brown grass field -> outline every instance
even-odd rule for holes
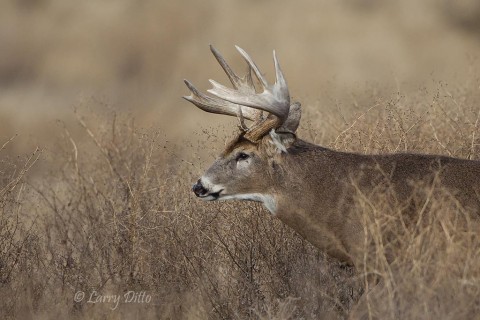
[[[276,49],[294,99],[302,101],[304,113],[299,137],[336,150],[372,153],[417,152],[480,160],[480,5],[475,1],[381,1],[377,0],[303,1],[116,1],[8,0],[0,4],[0,244],[0,319],[344,319],[364,290],[364,274],[382,277],[386,290],[369,298],[369,312],[381,319],[480,319],[480,224],[440,185],[418,186],[420,217],[415,228],[401,228],[400,209],[388,202],[388,190],[366,195],[359,193],[355,204],[365,226],[365,263],[355,271],[325,256],[255,203],[237,202],[205,203],[197,200],[189,188],[236,130],[234,120],[203,113],[179,98],[188,93],[181,80],[186,77],[206,90],[208,78],[226,80],[207,48],[212,42],[238,70],[244,65],[232,46],[237,43],[249,51],[267,76],[272,79],[271,49]],[[395,255],[394,263],[386,263],[386,253]]]

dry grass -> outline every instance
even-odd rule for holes
[[[398,85],[403,93],[408,94],[427,84],[432,77],[457,84],[468,72],[472,60],[480,50],[478,22],[480,14],[477,0],[405,0],[401,1],[361,0],[319,1],[305,0],[229,1],[220,4],[215,0],[193,1],[122,0],[105,2],[62,0],[19,0],[0,2],[0,64],[0,140],[4,140],[17,133],[21,136],[9,147],[21,153],[31,150],[30,139],[37,145],[43,145],[57,137],[52,124],[57,118],[73,124],[71,107],[92,96],[105,99],[118,110],[131,110],[138,121],[147,126],[159,123],[171,140],[191,136],[193,127],[208,122],[222,122],[223,117],[213,117],[188,107],[179,98],[188,92],[182,81],[185,76],[201,89],[208,87],[206,79],[227,80],[207,48],[210,43],[219,49],[235,70],[244,71],[245,64],[232,45],[239,44],[251,54],[268,78],[273,77],[271,50],[276,49],[293,95],[306,104],[318,103],[322,108],[339,103],[351,103],[351,95],[363,95],[364,82],[375,82],[371,89],[378,93]],[[72,136],[78,140],[85,136],[72,129]],[[265,22],[267,16],[276,17]]]
[[[418,187],[418,211],[421,217],[411,228],[404,227],[399,207],[389,202],[388,189],[367,195],[358,194],[358,211],[364,218],[366,237],[365,260],[357,272],[330,260],[270,215],[260,205],[239,202],[201,203],[192,197],[190,187],[204,164],[199,160],[205,141],[219,147],[225,133],[206,132],[200,141],[177,146],[166,142],[161,132],[136,128],[133,121],[125,116],[112,114],[104,118],[100,127],[89,127],[94,115],[77,113],[77,122],[89,142],[77,142],[69,132],[69,126],[60,126],[62,137],[55,146],[56,167],[28,178],[28,171],[39,156],[38,151],[24,159],[2,156],[1,215],[1,318],[70,318],[255,319],[343,319],[363,291],[363,274],[376,274],[384,285],[382,293],[369,295],[370,312],[384,319],[476,319],[480,312],[480,234],[477,222],[439,185]],[[358,100],[365,101],[324,118],[313,113],[314,108],[305,107],[312,123],[304,123],[301,135],[311,140],[340,149],[374,153],[404,151],[439,153],[466,158],[478,159],[479,112],[478,79],[472,79],[472,86],[455,89],[440,86],[433,94],[423,91],[411,96],[371,97],[368,90]],[[121,303],[113,310],[115,304],[106,302],[94,304],[87,301],[92,293],[122,295],[131,290],[151,295],[151,303]],[[77,291],[86,292],[85,300],[79,303],[73,300]],[[391,264],[385,263],[388,255],[396,257]]]
[[[28,203],[29,215],[35,217],[33,230],[21,234],[19,242],[4,254],[20,251],[22,264],[29,265],[26,270],[10,260],[4,261],[12,271],[6,275],[2,295],[11,298],[3,300],[2,311],[6,317],[27,316],[41,312],[48,318],[55,314],[83,317],[116,316],[120,315],[133,316],[134,312],[164,318],[245,318],[266,314],[292,312],[312,315],[319,314],[337,304],[336,309],[348,306],[353,298],[345,279],[336,284],[330,277],[345,278],[353,272],[324,264],[325,258],[291,231],[267,215],[259,206],[235,203],[215,204],[199,204],[190,194],[189,182],[193,180],[188,163],[177,163],[171,146],[166,150],[156,133],[142,134],[125,121],[110,122],[112,131],[99,136],[88,127],[85,121],[79,118],[80,123],[96,148],[91,154],[85,154],[70,137],[66,130],[64,143],[58,146],[63,162],[59,168],[45,175],[48,180],[29,184],[16,182],[16,188],[27,188],[31,194],[17,204]],[[95,305],[73,302],[73,294],[78,291],[89,293],[94,291],[121,295],[128,290],[145,291],[152,296],[152,303],[147,305],[122,305],[113,313],[109,304]],[[298,311],[287,310],[276,300],[289,301],[291,296],[304,296],[298,307]],[[34,254],[19,244],[30,236],[31,231],[36,237]],[[7,223],[16,218],[6,208],[2,219]],[[323,303],[319,303],[321,295],[331,297]],[[308,284],[300,279],[311,278]],[[324,283],[332,283],[320,290]]]
[[[276,48],[294,97],[305,105],[300,137],[334,149],[366,153],[421,152],[479,160],[480,92],[478,41],[480,8],[475,0],[385,2],[377,0],[312,1],[174,2],[149,0],[141,1],[77,2],[61,0],[19,0],[0,3],[0,117],[0,318],[5,319],[97,318],[222,319],[343,319],[362,293],[365,273],[382,279],[383,291],[369,295],[369,312],[384,319],[480,319],[480,232],[474,219],[439,185],[418,187],[418,210],[422,215],[413,228],[403,228],[399,207],[389,202],[388,189],[367,195],[358,194],[357,212],[364,217],[366,235],[364,264],[355,271],[330,260],[270,215],[260,205],[239,202],[203,203],[194,198],[189,188],[232,132],[216,125],[223,118],[210,116],[179,100],[186,92],[181,80],[186,76],[203,89],[207,78],[222,79],[221,71],[209,54],[207,44],[214,43],[237,70],[242,70],[241,59],[233,53],[232,44],[243,45],[271,77],[271,49]],[[121,295],[129,291],[151,295],[150,303],[87,302],[92,294]],[[215,124],[213,129],[194,131],[207,119]],[[86,292],[83,302],[74,302],[76,292]],[[158,120],[160,129],[142,129]],[[386,264],[386,256],[396,256],[392,263]],[[78,112],[71,111],[71,105],[81,105]],[[198,136],[181,144],[184,136]],[[131,109],[136,117],[119,110]],[[31,145],[42,145],[42,152]]]
[[[480,228],[478,216],[474,217],[446,190],[441,187],[440,180],[430,186],[418,186],[414,196],[418,201],[415,211],[418,215],[411,221],[403,215],[400,207],[387,202],[384,191],[368,197],[360,196],[358,203],[359,213],[363,216],[366,229],[364,261],[360,268],[363,274],[375,275],[381,278],[379,288],[372,288],[372,294],[368,296],[368,307],[366,313],[381,319],[478,319],[480,314],[480,271],[478,267],[480,262]]]

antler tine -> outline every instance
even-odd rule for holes
[[[288,87],[279,63],[277,58],[275,50],[273,50],[274,63],[275,67],[276,77],[275,85],[278,86],[279,90],[285,90],[287,91],[286,94],[289,95],[288,91]]]
[[[267,89],[268,85],[268,84],[266,80],[255,63],[247,53],[243,49],[236,45],[235,46],[238,52],[244,57],[244,58],[251,69],[253,69],[254,72],[257,77],[261,83],[263,87],[263,89]]]
[[[240,79],[233,71],[227,63],[221,54],[211,45],[210,46],[210,50],[225,72],[230,80],[233,86],[238,89],[237,84],[238,83]]]
[[[245,118],[249,120],[255,121],[257,118],[257,111],[250,108],[246,107],[213,97],[208,96],[200,92],[196,89],[192,83],[185,79],[183,80],[191,92],[191,96],[183,96],[184,99],[192,103],[200,109],[210,113],[221,114],[232,116],[236,116],[240,118]]]
[[[235,74],[221,54],[211,44],[210,46],[211,51],[227,75],[234,88],[244,93],[251,93],[251,94],[255,93],[255,86],[254,86],[251,74],[251,68],[249,65],[247,72],[242,78]]]
[[[262,93],[248,93],[238,90],[234,90],[224,86],[212,80],[208,80],[212,83],[213,88],[207,91],[221,99],[229,101],[238,104],[261,110],[266,111],[278,117],[283,121],[287,118],[290,104],[290,99],[288,89],[282,73],[279,67],[278,61],[274,58],[276,62],[276,71],[278,78],[274,86],[269,86],[265,79],[260,72],[258,68],[245,51],[237,46],[237,48],[247,62],[250,67],[254,72],[264,88]]]

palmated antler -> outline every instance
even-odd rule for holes
[[[183,97],[203,110],[208,112],[233,116],[237,116],[240,120],[242,127],[245,131],[244,137],[255,143],[272,129],[279,129],[279,131],[295,133],[299,123],[301,115],[300,103],[294,103],[291,108],[288,88],[274,51],[273,53],[276,75],[275,85],[269,85],[257,66],[247,53],[237,45],[236,48],[248,63],[248,72],[244,77],[240,77],[235,74],[217,50],[210,45],[211,51],[224,70],[233,86],[233,89],[224,86],[212,80],[208,80],[212,83],[213,88],[207,91],[215,97],[208,96],[198,91],[188,80],[184,80],[192,95]],[[259,81],[261,88],[261,92],[257,93],[251,75],[252,70]],[[244,118],[255,122],[248,129],[244,123]],[[262,117],[262,111],[267,111],[268,117]]]

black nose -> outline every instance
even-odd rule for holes
[[[207,188],[206,190],[199,179],[196,184],[193,185],[192,190],[195,194],[197,197],[204,196],[208,192]]]

